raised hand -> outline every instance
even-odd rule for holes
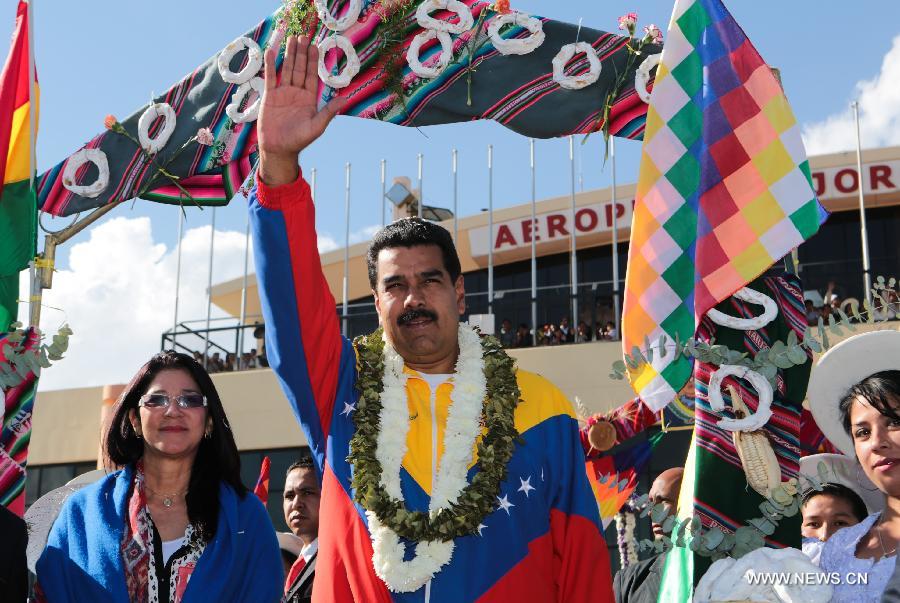
[[[335,98],[320,111],[317,107],[318,73],[318,48],[311,44],[308,37],[292,37],[288,38],[281,72],[281,82],[277,81],[276,61],[280,43],[275,39],[266,52],[264,70],[265,85],[257,126],[260,154],[260,176],[265,183],[271,186],[289,183],[296,179],[299,170],[298,154],[321,135],[344,104],[345,98]]]

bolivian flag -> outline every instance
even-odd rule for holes
[[[0,173],[3,177],[0,192],[0,331],[5,331],[16,318],[19,274],[34,256],[36,233],[36,199],[33,176],[35,171],[33,147],[36,141],[39,95],[30,46],[30,7],[27,1],[19,1],[15,27],[9,54],[0,76]]]

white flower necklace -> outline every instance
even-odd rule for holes
[[[468,325],[460,323],[458,333],[459,352],[444,437],[444,453],[436,476],[433,482],[429,510],[431,515],[454,504],[468,483],[466,478],[476,439],[480,433],[482,409],[487,390],[482,349],[478,334]],[[407,451],[407,437],[410,425],[406,388],[407,375],[403,372],[404,360],[385,339],[383,390],[381,395],[380,426],[375,455],[381,465],[381,484],[390,496],[403,501],[400,477],[402,461]],[[416,544],[415,555],[409,562],[404,560],[405,546],[394,531],[380,522],[374,512],[366,511],[373,547],[373,565],[376,573],[393,592],[414,592],[424,585],[452,559],[454,541],[421,541]]]

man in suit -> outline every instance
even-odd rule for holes
[[[285,519],[292,533],[302,540],[304,544],[296,560],[291,567],[285,583],[285,601],[289,603],[307,603],[311,601],[316,560],[318,548],[319,508],[321,490],[312,459],[308,457],[304,457],[288,467],[283,497],[283,510]]]
[[[658,596],[666,556],[664,552],[621,569],[615,575],[613,584],[616,603],[656,603]],[[652,504],[661,504],[665,506],[669,515],[675,514],[683,473],[683,467],[674,467],[663,472],[654,480],[649,493]],[[664,534],[661,522],[653,522],[651,527],[655,538],[661,538]]]

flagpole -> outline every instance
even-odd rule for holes
[[[386,225],[386,206],[385,202],[386,192],[386,159],[381,159],[380,165],[381,189],[381,197],[380,201],[381,207],[381,223],[383,229]]]
[[[351,171],[351,164],[348,162],[345,169],[345,235],[344,258],[344,272],[342,288],[342,332],[345,337],[349,337],[348,301],[349,287],[349,248],[350,226],[350,193]]]
[[[36,78],[34,54],[33,17],[33,0],[27,0],[29,79],[29,126],[30,130],[29,145],[29,189],[34,191],[34,180],[36,169],[36,119],[37,103],[35,99],[35,84]],[[30,282],[29,309],[29,325],[35,328],[39,328],[40,312],[40,307],[42,295],[40,272],[33,259],[29,272]],[[35,229],[35,253],[37,250],[37,234]],[[37,211],[34,218],[37,219]]]
[[[172,349],[177,351],[176,340],[176,334],[178,326],[178,315],[180,287],[180,278],[182,254],[182,245],[184,221],[184,209],[179,207],[179,222],[178,239],[176,255],[176,275],[173,322],[172,341]]]
[[[574,140],[574,136],[569,135],[569,148],[571,175],[571,221],[570,225],[571,233],[571,283],[572,305],[572,319],[569,327],[577,330],[577,325],[579,321],[578,314],[578,282],[577,259],[577,226],[575,218],[576,214],[576,192]]]
[[[211,222],[210,254],[209,258],[207,307],[205,340],[203,364],[208,370],[208,364],[210,325],[212,298],[212,279],[213,269],[214,247],[215,233],[216,207],[212,207]]]
[[[453,239],[455,245],[458,245],[458,164],[457,149],[452,149],[452,163],[453,185],[453,204],[454,226],[454,232]]]
[[[493,253],[494,239],[493,216],[493,149],[492,145],[488,145],[488,219],[489,223],[488,242],[488,313],[493,315],[494,283],[494,270]]]
[[[615,326],[617,338],[621,339],[621,314],[619,298],[619,273],[618,250],[617,196],[616,179],[615,136],[610,136],[609,140],[610,146],[610,156],[612,164],[612,259],[613,285],[613,297]]]
[[[250,213],[247,211],[247,217],[245,235],[245,243],[244,266],[242,285],[241,301],[240,320],[238,343],[238,347],[235,360],[236,367],[240,367],[240,361],[244,348],[244,340],[246,319],[247,293],[249,265],[250,237]]]
[[[859,203],[860,225],[860,230],[862,250],[864,292],[866,301],[871,304],[872,300],[870,266],[869,247],[868,242],[864,195],[864,183],[862,167],[861,150],[861,143],[858,101],[854,101],[851,105],[853,109],[855,118],[857,151],[857,164]]]
[[[533,346],[537,347],[537,285],[536,262],[536,188],[535,165],[535,157],[534,138],[529,138],[530,150],[531,188],[531,227],[530,231],[531,237],[531,314],[533,329]]]
[[[418,218],[423,219],[423,206],[424,202],[423,187],[423,154],[417,154],[418,172],[418,191],[419,195],[418,210]]]

